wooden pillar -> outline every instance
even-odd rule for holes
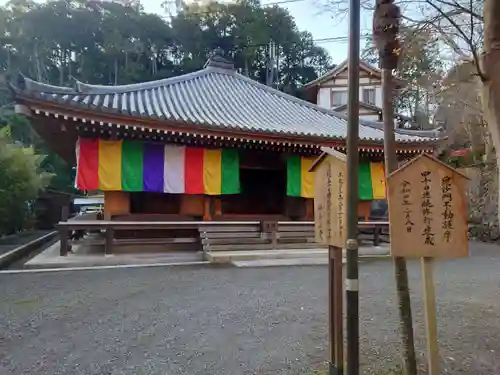
[[[59,227],[60,245],[60,256],[66,256],[68,252],[69,246],[69,231],[64,227]]]
[[[380,241],[381,227],[377,226],[375,226],[374,229],[374,239],[373,244],[374,246],[378,246],[380,245]]]
[[[67,221],[69,217],[69,206],[67,205],[63,205],[61,209],[61,220],[59,221]]]
[[[104,220],[110,220],[113,215],[117,215],[130,214],[130,194],[126,192],[118,191],[105,191],[104,194]]]
[[[205,210],[205,196],[201,195],[197,195],[183,194],[181,197],[181,201],[180,214],[183,215],[198,217],[203,217]]]
[[[306,198],[305,201],[305,218],[304,216],[305,221],[309,221],[314,220],[314,199],[310,198]]]
[[[370,215],[372,201],[359,201],[358,206],[358,217],[362,218],[362,220],[368,220]]]
[[[214,197],[214,215],[216,218],[220,218],[222,215],[222,208],[221,201],[220,197],[216,197],[215,199]]]
[[[206,221],[210,221],[212,220],[211,207],[211,196],[205,196],[204,199],[204,207],[203,220]]]
[[[105,239],[105,254],[108,255],[113,253],[113,245],[114,233],[114,229],[110,227],[108,227],[106,228]]]
[[[60,256],[66,256],[68,252],[69,246],[69,231],[64,227],[59,226],[58,231],[59,231],[60,243]],[[65,222],[68,220],[69,214],[69,207],[65,206],[63,206],[61,210],[61,221]]]

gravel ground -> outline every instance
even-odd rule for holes
[[[160,375],[187,374],[192,375],[309,374],[311,369],[321,368],[326,358],[327,321],[326,306],[327,269],[323,266],[242,269],[206,267],[202,268],[150,268],[0,275],[0,374],[134,375],[149,374]],[[444,374],[492,375],[500,372],[500,247],[475,244],[473,258],[439,263],[436,270],[440,340]],[[372,375],[382,368],[389,368],[400,364],[397,311],[391,263],[386,260],[361,264],[361,344],[363,373]],[[410,271],[420,364],[425,368],[422,311],[418,264],[410,263]]]

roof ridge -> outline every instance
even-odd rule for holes
[[[297,104],[305,106],[324,114],[331,115],[331,116],[345,120],[347,120],[347,116],[340,113],[336,112],[332,109],[327,109],[322,107],[291,95],[261,83],[239,73],[235,73],[235,78],[242,80],[275,95],[291,101]],[[369,127],[383,132],[383,128],[379,126],[378,122],[366,120],[359,118],[359,125]],[[412,135],[418,137],[427,137],[418,133],[411,133],[406,135]],[[406,131],[399,131],[403,129],[395,129],[396,134],[405,134]],[[412,132],[418,132],[417,130]]]
[[[235,78],[242,80],[264,90],[270,93],[283,98],[319,111],[325,113],[329,114],[333,114],[335,117],[339,117],[336,113],[327,109],[318,106],[314,104],[274,88],[259,82],[239,73],[235,73]]]
[[[56,94],[78,94],[74,89],[70,87],[58,86],[49,84],[31,79],[21,73],[18,73],[15,80],[9,80],[9,84],[14,90],[19,89],[28,91],[39,92],[48,92]]]
[[[20,73],[16,81],[10,84],[15,88],[19,88],[24,90],[57,94],[70,94],[79,95],[84,94],[89,95],[118,94],[136,91],[146,90],[176,83],[183,82],[207,75],[213,72],[219,72],[229,74],[234,72],[211,66],[205,68],[197,71],[163,79],[122,85],[98,85],[85,83],[73,77],[74,87],[57,86],[37,81],[27,77]]]
[[[335,66],[327,72],[319,77],[303,85],[304,88],[309,88],[317,84],[319,84],[327,80],[347,67],[349,62],[347,58],[345,60]],[[375,66],[364,60],[360,58],[359,65],[364,67],[366,69],[374,71],[379,74],[383,73],[380,68]],[[394,78],[399,81],[404,82],[404,80],[399,77],[395,76]]]
[[[87,94],[116,94],[153,89],[162,86],[169,85],[190,80],[191,80],[205,75],[218,68],[208,67],[207,68],[177,76],[144,82],[135,83],[123,85],[97,85],[89,84],[76,80],[77,92]]]
[[[422,130],[406,129],[396,128],[395,131],[396,134],[412,136],[427,138],[439,138],[440,133],[443,127],[437,127],[435,128],[426,130]],[[372,121],[360,118],[360,124],[382,131],[384,130],[384,126],[383,122],[377,121]]]

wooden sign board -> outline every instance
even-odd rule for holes
[[[323,245],[329,245],[343,248],[346,242],[347,230],[346,220],[347,174],[345,155],[330,149],[322,149],[325,153],[320,161],[313,166],[315,170],[315,193],[314,208],[316,243]]]
[[[466,211],[465,190],[467,181],[466,177],[442,162],[427,155],[422,154],[392,173],[388,178],[391,255],[403,257],[421,257],[452,258],[468,256],[468,227],[466,217]]]

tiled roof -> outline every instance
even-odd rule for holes
[[[347,122],[345,116],[322,108],[257,82],[236,72],[227,61],[215,58],[207,64],[205,68],[196,72],[176,77],[143,83],[117,86],[102,86],[85,84],[77,81],[74,88],[51,86],[22,77],[12,87],[18,96],[35,98],[40,100],[54,102],[67,106],[99,112],[112,113],[120,115],[174,121],[180,124],[194,124],[211,129],[226,129],[293,136],[318,137],[329,139],[342,139],[346,138]],[[383,140],[383,131],[375,124],[360,120],[359,137],[364,140],[379,141]],[[434,136],[402,131],[397,133],[396,138],[398,142],[419,142],[432,140]]]
[[[378,107],[378,106],[360,101],[359,106],[368,109],[379,112],[382,112],[382,108]],[[347,110],[348,107],[347,104],[346,104],[333,108],[333,111],[337,112],[340,111]]]
[[[341,64],[336,65],[330,70],[323,75],[314,80],[309,82],[304,85],[304,88],[307,89],[312,87],[316,87],[321,84],[325,82],[330,80],[346,69],[348,68],[348,60],[344,60]],[[360,68],[361,69],[371,73],[375,76],[381,78],[382,71],[378,68],[373,66],[367,62],[361,60],[359,64]],[[397,77],[393,77],[394,81],[399,85],[403,85],[404,81]]]

